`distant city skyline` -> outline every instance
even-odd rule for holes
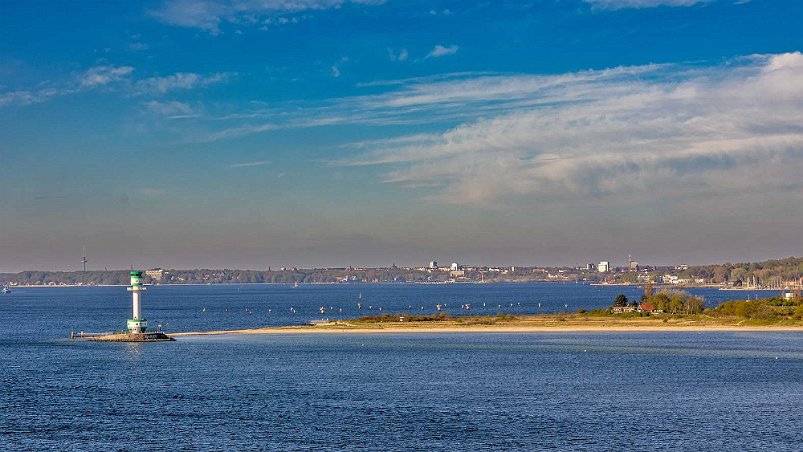
[[[195,265],[181,266],[157,265],[138,265],[131,264],[123,268],[104,266],[96,268],[91,266],[85,252],[76,266],[68,263],[62,268],[28,268],[16,270],[4,270],[0,272],[7,273],[15,273],[23,271],[64,271],[68,272],[83,271],[126,271],[130,268],[142,270],[167,270],[172,269],[179,270],[204,269],[217,270],[228,269],[232,270],[285,271],[295,269],[330,269],[345,268],[364,269],[387,268],[414,268],[452,270],[467,268],[495,268],[499,269],[544,267],[555,268],[565,267],[604,273],[611,272],[617,269],[629,269],[635,271],[656,267],[674,267],[678,269],[687,268],[691,265],[714,265],[728,263],[760,262],[765,260],[782,259],[790,256],[773,257],[765,259],[735,260],[716,262],[639,262],[629,255],[624,261],[608,260],[597,261],[590,259],[581,262],[548,264],[539,262],[510,263],[506,262],[466,261],[451,260],[447,261],[429,261],[421,263],[400,263],[395,261],[373,265],[336,264],[330,265],[289,265],[285,264],[249,267],[227,266],[199,266]]]
[[[803,192],[799,176],[803,170],[803,3],[719,0],[550,0],[513,2],[340,0],[267,1],[159,0],[140,2],[2,2],[0,12],[0,272],[81,269],[84,246],[89,268],[228,268],[425,266],[431,261],[503,265],[577,265],[604,260],[622,266],[629,255],[646,264],[708,264],[802,256]]]

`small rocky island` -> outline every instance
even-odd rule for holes
[[[174,341],[177,340],[161,332],[146,332],[144,333],[116,333],[90,337],[88,340],[100,342],[155,342]]]

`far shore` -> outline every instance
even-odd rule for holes
[[[521,281],[413,281],[404,283],[386,282],[351,283],[327,282],[307,282],[297,284],[301,286],[345,286],[352,287],[426,285],[470,285],[474,284],[483,285],[495,284],[502,285],[519,285],[548,283],[549,284],[567,284],[567,281],[534,280],[523,280]],[[754,287],[730,287],[719,284],[686,284],[682,285],[664,284],[654,284],[655,289],[665,288],[686,289],[717,289],[725,291],[755,291],[780,292],[780,288]],[[197,283],[153,283],[143,284],[147,286],[169,286],[173,287],[190,286],[293,286],[295,283],[285,282],[278,283],[264,282],[231,282]],[[9,284],[10,288],[60,288],[83,287],[129,287],[131,284]],[[644,287],[643,283],[601,283],[585,281],[578,283],[582,285],[609,287],[631,287],[635,288]]]
[[[539,315],[491,324],[478,324],[467,318],[436,322],[365,322],[358,319],[347,321],[337,321],[313,325],[268,327],[264,328],[170,333],[173,337],[223,335],[279,334],[387,334],[432,333],[569,333],[642,332],[803,332],[803,323],[787,324],[782,323],[766,324],[751,324],[736,320],[704,318],[663,318],[659,316],[631,318],[601,317],[586,317],[551,315]]]

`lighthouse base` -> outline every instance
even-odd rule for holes
[[[127,328],[129,333],[136,334],[145,333],[147,330],[147,319],[128,319],[127,324]]]
[[[175,339],[161,332],[152,332],[148,333],[124,333],[103,335],[89,338],[91,341],[106,342],[156,342],[175,341]]]

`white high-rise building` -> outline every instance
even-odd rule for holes
[[[599,272],[606,273],[610,271],[610,265],[609,261],[602,261],[598,264],[597,268]]]

